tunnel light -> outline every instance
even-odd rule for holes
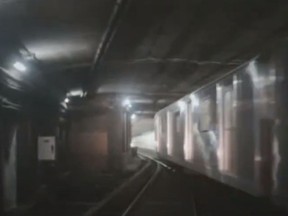
[[[19,71],[23,71],[22,72],[26,71],[26,66],[22,63],[17,61],[17,63],[16,61],[13,65],[13,67]]]
[[[135,115],[137,114],[132,114],[131,116],[131,120],[135,120],[137,116]]]
[[[67,95],[67,96],[71,96],[76,97],[76,96],[83,97],[84,93],[82,89],[74,89],[70,91]]]
[[[131,108],[132,107],[131,102],[129,99],[125,99],[122,104],[123,107]]]
[[[218,83],[216,89],[216,90],[220,92],[221,91],[221,87]]]
[[[69,103],[70,99],[68,98],[69,97],[65,98],[64,102],[67,103]]]
[[[241,83],[241,80],[238,80],[236,77],[233,81],[233,85],[237,85],[237,84]]]

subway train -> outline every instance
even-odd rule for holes
[[[156,151],[161,158],[171,161],[221,182],[254,195],[269,198],[278,203],[287,205],[288,201],[288,83],[288,43],[286,42],[270,51],[266,51],[227,74],[203,86],[156,113],[155,118],[155,133],[157,144]]]

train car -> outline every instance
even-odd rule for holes
[[[288,79],[288,45],[282,45],[278,48],[258,56],[222,77],[196,90],[155,114],[157,150],[159,156],[201,173],[221,182],[255,195],[260,196],[270,197],[281,203],[287,203],[288,187]]]

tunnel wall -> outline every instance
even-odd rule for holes
[[[37,134],[35,122],[28,119],[21,119],[17,124],[17,137],[16,135],[17,143],[17,153],[16,151],[17,157],[17,201],[21,203],[28,202],[32,199],[38,188],[40,184],[38,179],[38,175],[37,146]]]
[[[110,118],[109,120],[108,129],[108,137],[109,141],[108,146],[109,151],[108,154],[108,168],[111,170],[122,170],[124,165],[124,160],[123,162],[125,155],[129,150],[129,145],[131,137],[131,130],[130,119],[129,115],[122,110],[122,108],[117,108],[113,110],[108,114]]]
[[[1,124],[2,128],[2,139],[4,147],[3,150],[3,186],[4,208],[8,209],[16,207],[17,199],[17,193],[16,189],[17,183],[17,146],[16,133],[17,127],[15,123],[16,122],[10,122],[4,121],[7,125],[7,127],[3,127]]]
[[[122,169],[124,155],[129,149],[128,145],[130,142],[130,127],[128,117],[122,109],[123,108],[116,108],[104,113],[97,113],[87,116],[72,115],[71,120],[69,134],[69,147],[71,152],[69,161],[71,161],[72,165],[78,169],[84,171],[95,171],[120,170]]]
[[[3,185],[2,183],[3,191],[3,207],[6,211],[24,202],[29,202],[36,192],[38,187],[37,178],[37,166],[35,142],[33,142],[33,135],[28,132],[32,123],[30,120],[13,111],[2,111],[0,127],[1,129],[1,149],[2,176]]]
[[[71,125],[69,139],[69,143],[71,151],[71,155],[73,163],[76,167],[80,169],[89,171],[106,169],[107,167],[108,142],[107,126],[107,122],[108,118],[107,115],[93,115],[95,116],[83,117],[71,120]]]
[[[1,204],[6,211],[16,207],[28,205],[32,204],[34,200],[43,195],[48,188],[59,180],[64,174],[69,172],[76,168],[79,170],[91,172],[92,171],[122,170],[125,156],[129,150],[130,138],[130,116],[125,114],[124,110],[118,107],[105,113],[86,116],[65,116],[68,118],[62,118],[56,113],[48,114],[44,111],[36,115],[33,113],[29,115],[23,112],[14,110],[5,110],[0,112],[1,162]],[[38,157],[38,136],[54,136],[56,140],[56,161],[40,161]]]
[[[49,180],[57,177],[60,166],[57,166],[57,161],[51,162],[47,162],[39,161],[37,155],[37,150],[38,136],[48,135],[51,136],[56,136],[56,145],[59,146],[61,140],[56,133],[59,127],[59,122],[56,116],[44,115],[37,116],[27,115],[21,112],[14,110],[1,110],[0,132],[1,142],[1,201],[2,209],[5,211],[24,205],[30,205],[39,194],[41,186],[46,184],[50,184]],[[57,160],[61,158],[62,154],[58,154]],[[46,177],[50,175],[50,179]],[[55,174],[52,177],[51,173]]]

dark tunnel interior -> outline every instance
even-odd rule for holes
[[[286,61],[277,57],[266,64],[266,52],[286,42],[288,34],[288,2],[283,0],[265,1],[261,0],[87,0],[0,0],[0,119],[1,215],[17,216],[30,215],[81,215],[90,216],[88,211],[93,205],[126,180],[137,170],[145,166],[145,162],[137,157],[133,145],[144,140],[151,151],[159,131],[163,133],[182,128],[181,144],[193,138],[188,129],[195,130],[188,122],[178,126],[181,116],[176,121],[170,112],[161,120],[154,117],[157,112],[210,82],[250,62],[261,55],[258,68],[264,71],[273,64],[278,71],[280,63]],[[284,156],[278,157],[274,148],[274,162],[274,167],[287,161]],[[273,124],[265,118],[260,126],[270,133]],[[257,90],[247,88],[247,96],[243,94],[241,98],[246,101]],[[272,122],[276,129],[286,115],[279,119]],[[177,155],[185,158],[185,145]],[[209,138],[211,129],[207,127],[204,141]],[[285,113],[284,105],[285,101],[279,105],[280,113]],[[285,92],[286,84],[275,89],[280,92]],[[248,177],[252,171],[252,166],[244,171]],[[175,122],[175,126],[164,126],[168,121]],[[165,149],[169,153],[169,135]],[[257,108],[260,114],[265,113],[266,109]],[[261,94],[271,95],[274,91],[270,90]],[[201,100],[200,105],[205,110],[205,104]],[[287,174],[282,178],[283,182],[288,179]],[[248,71],[254,65],[248,64]],[[249,127],[255,127],[242,120]],[[252,141],[253,132],[249,135]],[[256,161],[253,169],[258,166]],[[213,130],[221,127],[215,126]]]

